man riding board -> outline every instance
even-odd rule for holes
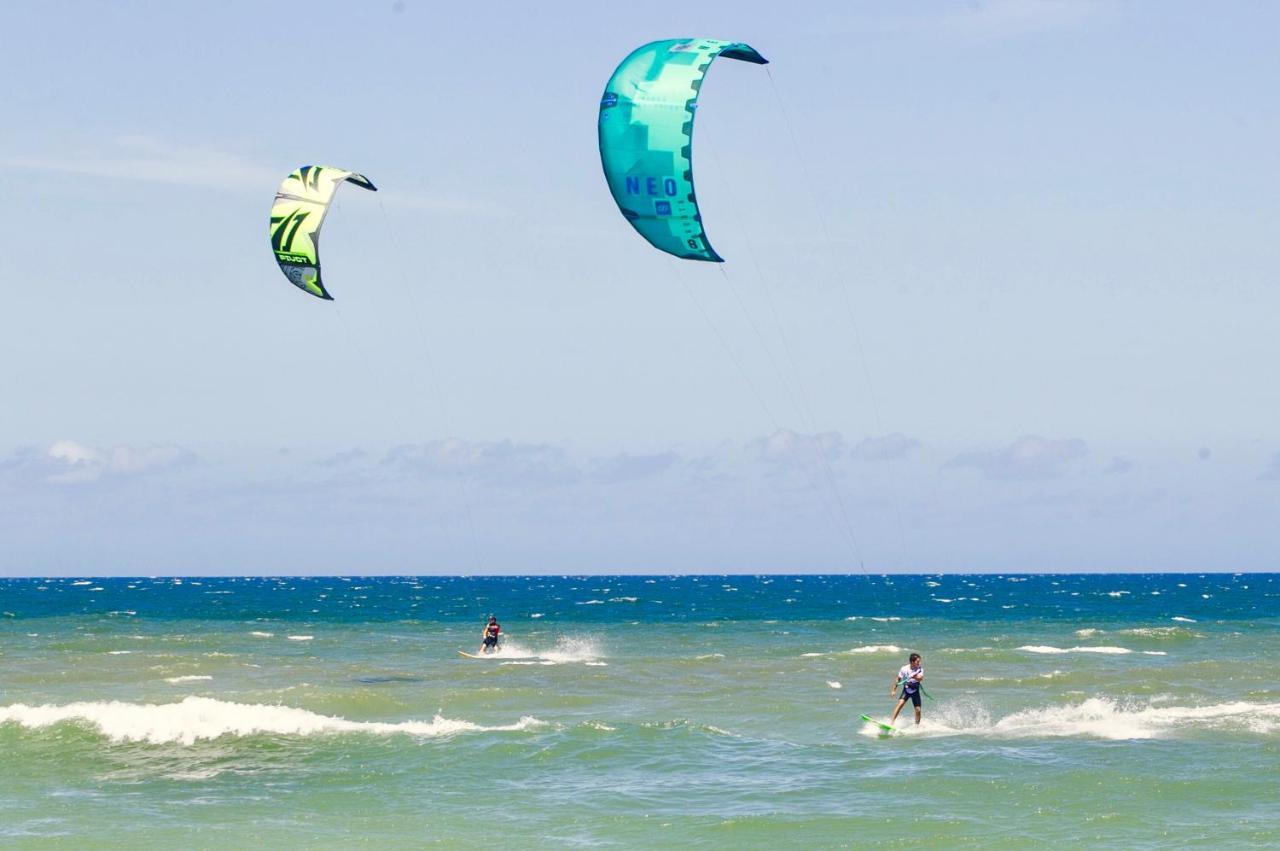
[[[483,641],[480,652],[484,654],[495,653],[498,649],[498,642],[501,632],[501,628],[495,616],[491,615],[482,633]]]
[[[908,664],[903,666],[899,671],[890,692],[891,697],[897,693],[898,686],[902,686],[902,693],[894,709],[889,723],[892,725],[896,720],[901,710],[909,699],[913,704],[914,708],[915,724],[919,724],[921,720],[921,685],[924,675],[921,655],[913,652],[909,657]]]

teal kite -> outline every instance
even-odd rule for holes
[[[601,101],[598,128],[602,165],[611,193],[625,219],[656,248],[684,259],[724,262],[707,240],[694,192],[691,157],[692,131],[699,89],[710,64],[718,56],[764,65],[768,61],[747,44],[706,39],[674,39],[651,42],[637,49],[624,59],[610,78]]]
[[[292,283],[304,291],[326,300],[333,300],[322,283],[318,250],[319,232],[333,196],[339,184],[344,181],[374,192],[377,188],[363,175],[331,167],[306,165],[295,170],[280,185],[271,209],[270,234],[272,248],[281,270]]]

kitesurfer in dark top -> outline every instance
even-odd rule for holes
[[[487,654],[496,652],[498,649],[498,642],[501,632],[501,628],[495,616],[491,615],[482,633],[483,642],[479,652]]]
[[[891,697],[896,695],[898,686],[902,686],[902,693],[894,709],[889,723],[892,725],[908,700],[912,701],[914,708],[915,723],[919,724],[921,720],[921,685],[924,675],[921,655],[913,652],[909,657],[908,663],[899,670],[890,693]]]

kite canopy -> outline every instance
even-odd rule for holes
[[[333,300],[322,283],[318,250],[319,232],[330,203],[339,183],[346,181],[374,192],[377,188],[363,175],[331,167],[301,166],[281,183],[271,210],[270,223],[271,245],[282,272],[297,287],[317,297],[328,300]]]
[[[724,262],[708,243],[694,193],[691,158],[692,130],[699,88],[712,61],[718,56],[764,65],[768,61],[747,44],[704,39],[674,39],[651,42],[635,50],[620,64],[608,82],[600,106],[598,129],[602,165],[612,194],[623,215],[643,237],[660,250],[685,259]]]

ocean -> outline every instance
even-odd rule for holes
[[[452,847],[485,843],[510,847],[942,847],[946,846],[1269,847],[1280,845],[1280,574],[1147,574],[1125,575],[366,577],[0,579],[0,845],[24,847]],[[926,674],[922,725],[903,710],[900,735],[882,739],[858,715],[889,716],[894,676],[911,651],[923,654]],[[493,658],[470,660],[490,612],[503,624],[506,647]]]

